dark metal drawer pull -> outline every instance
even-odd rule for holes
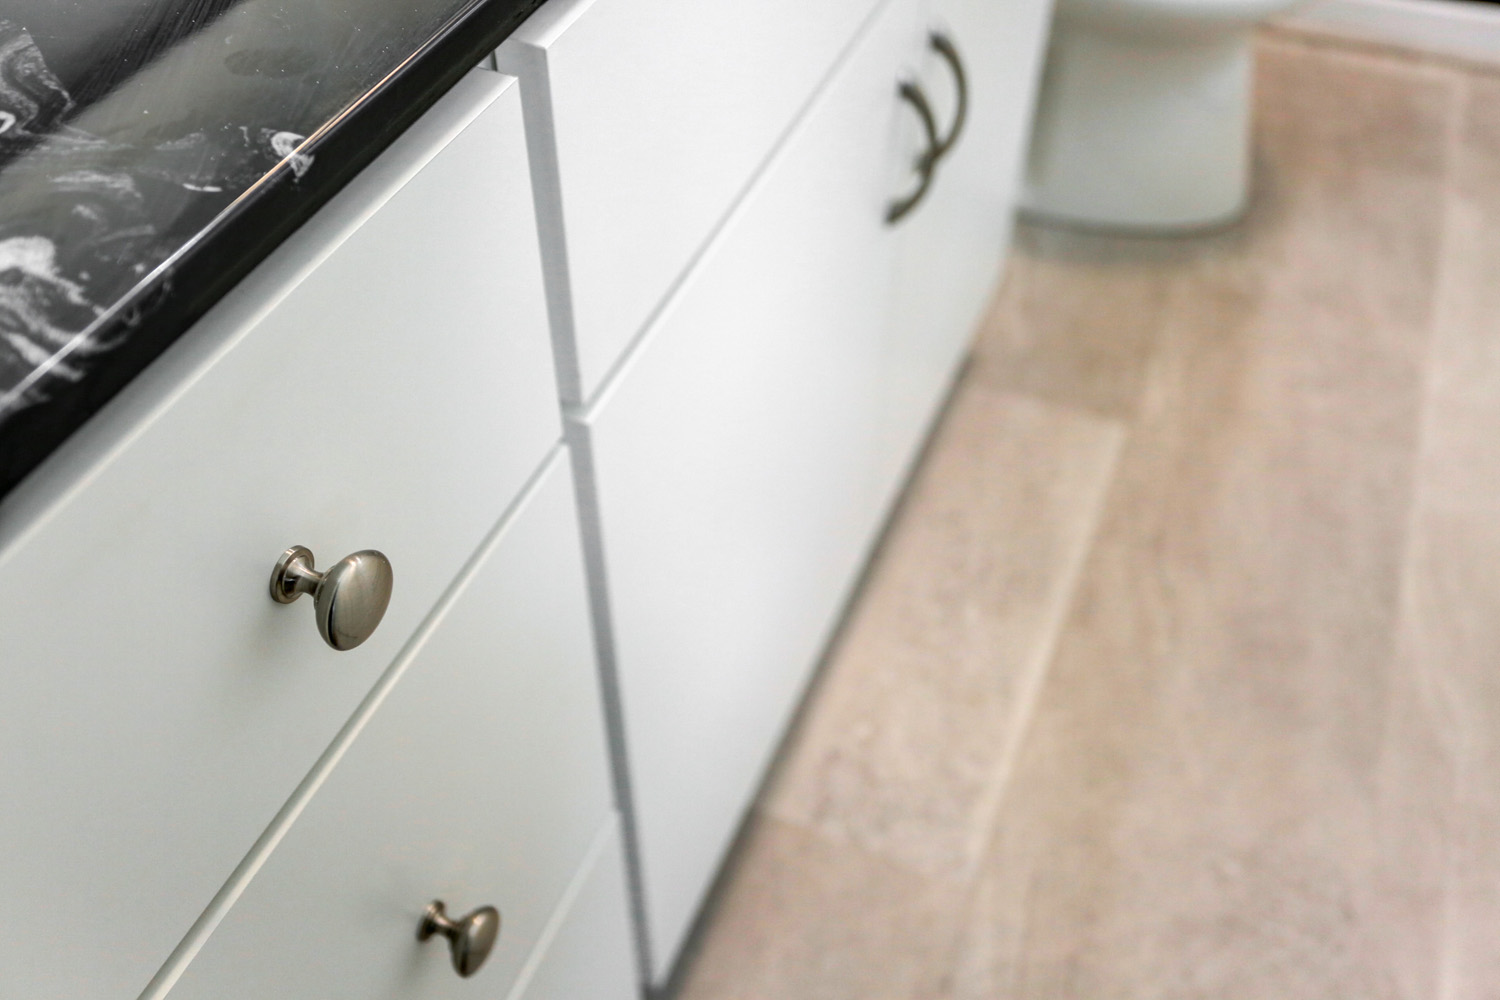
[[[890,203],[886,215],[887,224],[894,225],[907,215],[922,201],[931,185],[937,160],[940,155],[940,145],[934,116],[927,98],[918,85],[909,81],[903,81],[898,88],[899,96],[915,108],[922,122],[927,140],[927,148],[917,158],[914,165],[919,179],[918,185],[912,193]]]
[[[930,47],[940,55],[949,66],[955,78],[957,102],[952,123],[946,137],[939,141],[935,150],[935,158],[940,159],[949,153],[960,137],[965,126],[968,112],[969,94],[968,80],[963,61],[951,39],[941,32],[934,32],[929,39]]]
[[[890,203],[886,215],[886,224],[895,225],[919,205],[932,185],[938,164],[954,147],[963,133],[968,115],[969,91],[967,74],[961,57],[951,39],[941,32],[934,32],[929,37],[929,45],[947,63],[955,78],[957,97],[954,116],[946,136],[940,138],[930,102],[917,83],[910,81],[900,82],[897,94],[917,111],[927,137],[927,148],[915,159],[914,168],[918,176],[918,185],[911,193]]]

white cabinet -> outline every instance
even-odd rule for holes
[[[571,481],[561,454],[446,604],[431,632],[377,695],[378,707],[357,723],[357,733],[168,995],[173,1000],[363,1000],[374,997],[435,998],[467,996],[475,987],[490,996],[506,996],[543,940],[554,912],[566,907],[575,872],[594,867],[593,848],[601,837],[614,844],[607,760]],[[455,917],[479,905],[495,905],[502,915],[501,937],[471,983],[458,978],[440,937],[419,944],[414,933],[426,905],[441,898]],[[595,904],[607,911],[592,919],[606,956],[624,950],[626,964],[613,984],[616,997],[634,981],[626,907],[612,898]]]
[[[899,73],[923,48],[926,26],[922,5],[905,0],[888,6],[685,283],[626,367],[580,425],[593,459],[609,602],[654,976],[666,975],[861,566],[884,513],[876,502],[890,286],[901,231],[885,224],[886,204],[909,184],[909,164],[921,142],[916,120],[895,98]]]
[[[626,903],[642,914],[648,982],[665,980],[957,365],[1003,252],[1049,0],[827,0],[708,5],[687,0],[550,0],[498,55],[525,83],[478,71],[463,82],[0,507],[0,920],[0,996],[71,997],[227,998],[445,997],[478,991],[533,1000],[625,1000],[637,975]],[[321,644],[307,602],[283,608],[266,593],[272,563],[291,544],[311,546],[321,566],[366,546],[385,550],[395,567],[395,599],[373,639],[348,653]],[[955,110],[954,76],[928,46],[933,29],[946,29],[968,64],[968,126],[915,213],[891,226],[886,209],[911,187],[926,135],[897,81],[918,82],[945,128]],[[438,896],[457,911],[492,902],[506,915],[500,950],[470,988],[450,971],[441,941],[414,940],[421,908]],[[585,544],[579,543],[564,454],[578,469]],[[559,387],[574,451],[559,453]],[[60,916],[82,948],[60,955]],[[621,824],[610,805],[610,767],[626,813]]]
[[[480,71],[469,77],[227,299],[0,511],[0,901],[0,996],[134,998],[174,949],[560,437],[518,94],[512,78]],[[386,619],[366,645],[338,654],[319,640],[309,600],[277,606],[267,594],[271,567],[293,543],[311,546],[321,566],[362,547],[383,549],[395,567],[395,591]]]
[[[566,402],[575,403],[593,396],[603,379],[750,181],[876,4],[874,0],[758,0],[754,3],[705,3],[693,0],[551,0],[500,49],[500,69],[523,75],[533,153],[538,156],[543,220],[560,250],[551,257],[559,297],[559,363]]]
[[[790,129],[703,252],[677,277],[714,201],[724,209],[746,147],[721,129],[740,115],[700,120],[700,110],[727,96],[720,70],[704,69],[701,92],[681,99],[664,91],[646,110],[624,106],[666,71],[644,64],[612,86],[574,89],[590,75],[564,61],[571,43],[602,67],[608,37],[637,38],[620,22],[663,3],[576,4],[536,33],[526,94],[531,135],[554,150],[562,220],[550,238],[567,280],[552,290],[563,317],[559,347],[584,373],[573,429],[588,471],[585,502],[596,523],[596,613],[611,638],[604,655],[618,695],[614,725],[627,780],[651,981],[664,981],[931,422],[945,398],[1003,258],[1049,0],[885,0],[859,29],[814,98],[795,119],[787,117],[789,79],[808,85],[795,48],[764,74],[770,100],[747,115],[751,136],[776,114]],[[902,81],[926,93],[944,136],[957,116],[960,76],[966,80],[966,124],[916,209],[893,225],[885,220],[890,203],[915,189],[928,136]],[[653,149],[693,172],[664,196],[663,166],[636,150]],[[964,58],[951,67],[929,43],[941,31]],[[747,30],[748,45],[724,45],[713,57],[730,65],[760,37]],[[786,37],[838,4],[786,19]],[[639,341],[616,362],[640,317],[654,317]],[[659,59],[669,66],[681,56],[658,29]]]

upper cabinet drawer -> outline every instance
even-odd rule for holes
[[[146,985],[540,464],[560,433],[518,93],[510,77],[479,71],[466,79],[156,364],[0,510],[0,858],[0,996],[133,998]],[[268,588],[273,563],[294,543],[311,547],[320,568],[357,549],[382,549],[394,565],[394,594],[384,621],[364,646],[337,653],[320,640],[309,597],[287,607],[272,601]],[[58,921],[64,914],[74,947],[60,947]]]
[[[554,290],[566,303],[560,326],[560,376],[568,403],[588,398],[722,219],[876,6],[875,0],[761,0],[755,3],[704,3],[699,0],[552,0],[500,49],[501,69],[522,75],[534,154],[555,155],[560,191],[541,186],[544,235],[566,245],[567,286]]]

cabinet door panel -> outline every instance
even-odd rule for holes
[[[916,118],[896,101],[896,78],[922,39],[918,4],[902,2],[887,7],[623,372],[584,424],[594,458],[626,739],[638,826],[654,977],[666,974],[838,616],[879,524],[874,483],[884,331],[896,236],[883,220],[888,201],[909,184],[908,167],[918,141]]]
[[[552,467],[255,875],[168,995],[174,1000],[395,1000],[425,1000],[472,995],[473,988],[504,997],[520,973],[610,814],[608,769],[571,480],[563,461]],[[452,971],[445,940],[417,941],[414,934],[424,907],[441,898],[455,918],[480,905],[495,905],[504,918],[500,939],[471,984]]]
[[[484,71],[467,78],[74,440],[120,431],[120,440],[66,485],[66,492],[22,529],[0,513],[0,783],[0,935],[0,995],[23,997],[128,997],[140,993],[560,436],[518,95],[511,79]],[[269,597],[270,569],[293,543],[311,547],[321,568],[359,548],[381,548],[395,566],[395,589],[385,621],[364,646],[336,653],[319,640],[310,599],[282,607]],[[59,956],[56,926],[37,914],[67,912],[71,934],[88,945]],[[34,476],[63,475],[55,463]]]

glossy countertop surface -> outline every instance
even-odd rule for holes
[[[521,22],[541,0],[9,0],[0,6],[0,497],[19,481]]]

